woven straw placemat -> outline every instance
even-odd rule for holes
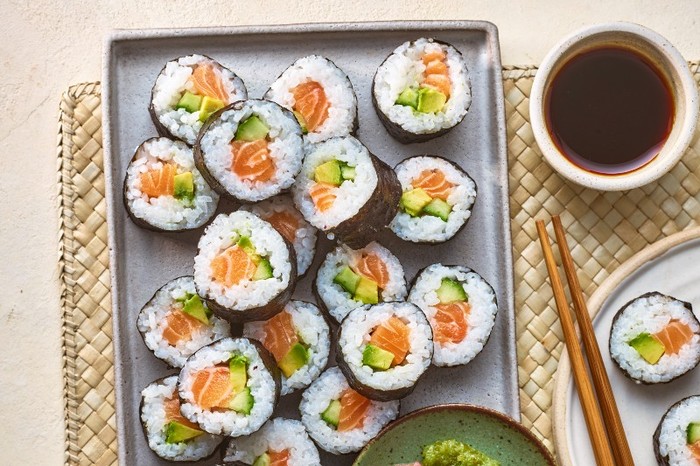
[[[581,284],[588,295],[622,262],[655,240],[700,223],[700,141],[696,137],[684,158],[670,173],[651,185],[624,193],[600,193],[569,184],[551,170],[541,157],[529,124],[529,95],[536,69],[531,67],[509,67],[503,71],[508,137],[510,200],[513,247],[521,409],[523,423],[530,428],[552,449],[551,401],[554,375],[562,346],[562,337],[536,236],[534,219],[559,213],[574,245],[572,253],[579,270]],[[116,464],[116,440],[113,363],[104,182],[102,164],[100,86],[96,82],[72,86],[62,98],[58,147],[61,221],[59,262],[63,284],[64,356],[67,443],[66,460],[69,465]],[[690,67],[700,82],[699,65],[694,62]]]

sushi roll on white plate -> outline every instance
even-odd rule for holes
[[[208,222],[215,212],[219,201],[219,196],[208,184],[195,166],[192,149],[182,142],[162,137],[148,139],[139,146],[128,166],[124,184],[124,202],[127,212],[134,223],[141,227],[157,231],[183,231],[198,228]]]
[[[433,329],[434,354],[433,363],[437,366],[451,366],[468,364],[483,350],[493,330],[498,309],[495,292],[489,283],[471,269],[461,266],[448,266],[440,264],[433,264],[422,270],[417,276],[409,294],[408,301],[417,305],[424,311]]]
[[[190,145],[194,144],[200,129],[213,113],[231,103],[247,98],[247,91],[243,82],[235,73],[209,57],[195,54],[178,58],[167,63],[157,78],[151,94],[150,114],[159,134],[179,139]]]
[[[147,347],[158,357],[173,367],[181,368],[188,357],[202,347],[220,339],[230,336],[230,326],[228,322],[213,315],[197,294],[192,276],[183,276],[170,281],[161,287],[141,310],[137,319],[137,326]]]
[[[697,466],[700,462],[700,396],[691,396],[680,401],[671,407],[661,420],[653,438],[654,444],[654,449],[659,465],[664,466]]]
[[[690,304],[657,292],[651,292],[634,299],[620,309],[613,321],[609,344],[610,352],[613,360],[626,376],[638,383],[653,384],[670,382],[694,369],[700,362],[700,324],[693,312]]]

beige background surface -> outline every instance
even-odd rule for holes
[[[57,254],[56,168],[55,155],[57,105],[61,94],[70,84],[100,79],[102,39],[113,28],[174,27],[333,21],[456,19],[482,19],[494,22],[499,27],[503,64],[539,63],[548,49],[564,34],[590,23],[617,20],[635,21],[658,31],[676,45],[687,59],[700,59],[700,0],[654,1],[530,1],[514,2],[482,0],[468,2],[426,0],[416,1],[347,0],[338,2],[318,0],[265,2],[229,0],[208,1],[186,2],[179,0],[151,1],[0,1],[3,22],[0,31],[0,58],[2,62],[0,89],[4,111],[0,113],[0,142],[2,156],[0,170],[0,281],[4,289],[0,305],[0,401],[3,423],[0,438],[0,465],[57,465],[63,462],[63,418],[58,274],[56,266]]]

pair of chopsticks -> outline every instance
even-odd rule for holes
[[[635,466],[616,403],[583,295],[561,221],[559,216],[553,216],[552,220],[556,238],[581,334],[592,378],[591,382],[582,350],[579,343],[574,323],[544,221],[538,220],[536,225],[561,322],[573,370],[573,374],[595,456],[597,466]]]

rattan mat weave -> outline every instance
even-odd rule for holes
[[[554,375],[561,349],[561,333],[536,236],[534,219],[559,213],[574,245],[573,257],[580,270],[580,282],[589,295],[619,264],[649,244],[670,234],[700,223],[700,141],[697,135],[682,162],[656,183],[624,193],[600,193],[566,183],[543,161],[529,124],[529,95],[536,69],[511,67],[503,71],[507,121],[511,222],[513,246],[521,407],[523,424],[531,428],[552,449],[551,401]],[[59,263],[63,285],[64,357],[66,429],[66,463],[72,465],[108,465],[116,463],[116,439],[112,336],[104,179],[102,165],[100,85],[95,82],[71,87],[61,101],[58,153],[61,221]],[[700,72],[698,63],[692,63],[691,68],[700,83]]]

